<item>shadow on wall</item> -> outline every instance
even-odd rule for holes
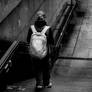
[[[77,17],[84,17],[86,14],[88,10],[87,9],[87,3],[88,1],[83,0],[85,1],[79,0],[77,4],[78,6],[76,10]]]

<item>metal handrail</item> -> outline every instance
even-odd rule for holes
[[[8,59],[9,61],[9,59],[14,53],[19,44],[19,41],[14,41],[12,44],[5,53],[0,60],[0,68],[1,70]]]
[[[60,30],[62,31],[58,34],[60,34],[58,38],[57,43],[56,42],[55,47],[57,49],[54,49],[52,55],[53,53],[52,58],[52,68],[54,64],[57,59],[61,57],[58,57],[59,52],[61,44],[61,42],[65,33],[66,29],[67,26],[70,20],[72,13],[76,6],[76,4],[71,7],[71,4],[70,7],[71,9],[68,15],[68,18],[66,15],[67,18],[65,23],[62,29],[58,29],[58,32]]]
[[[57,42],[56,45],[57,48],[61,43],[60,43],[62,39],[66,29],[67,25],[68,24],[72,13],[76,5],[74,5],[71,10],[68,17],[64,26],[61,32]]]

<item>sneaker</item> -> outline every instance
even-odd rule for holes
[[[42,89],[44,87],[41,85],[36,85],[37,90],[38,89]]]
[[[8,85],[6,89],[11,90],[16,89],[18,87],[14,85],[9,85],[9,87]]]
[[[44,85],[44,87],[49,88],[53,87],[52,86],[52,85],[51,81],[48,85]]]

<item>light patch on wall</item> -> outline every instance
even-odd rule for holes
[[[19,28],[21,25],[21,20],[19,18],[18,22]]]
[[[10,25],[7,24],[7,25],[4,30],[4,33],[3,34],[5,39],[9,40],[11,37],[12,32],[11,34],[11,29]],[[12,37],[12,39],[13,39],[13,38]]]
[[[28,22],[28,10],[27,6],[24,6],[20,11],[20,19],[18,20],[19,26],[20,28],[21,26],[21,30]]]
[[[86,67],[87,61],[85,60],[72,60],[71,65],[72,68],[81,68]]]

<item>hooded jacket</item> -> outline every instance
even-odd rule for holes
[[[49,52],[49,55],[51,50],[49,49],[53,46],[51,45],[54,45],[54,42],[53,33],[50,27],[46,32],[45,34],[47,38],[47,42],[48,54]],[[48,26],[47,25],[46,21],[39,18],[35,21],[34,25],[37,31],[40,32],[43,30],[44,26]],[[32,34],[32,31],[31,26],[28,31],[27,40],[28,43],[30,43],[30,39]]]

